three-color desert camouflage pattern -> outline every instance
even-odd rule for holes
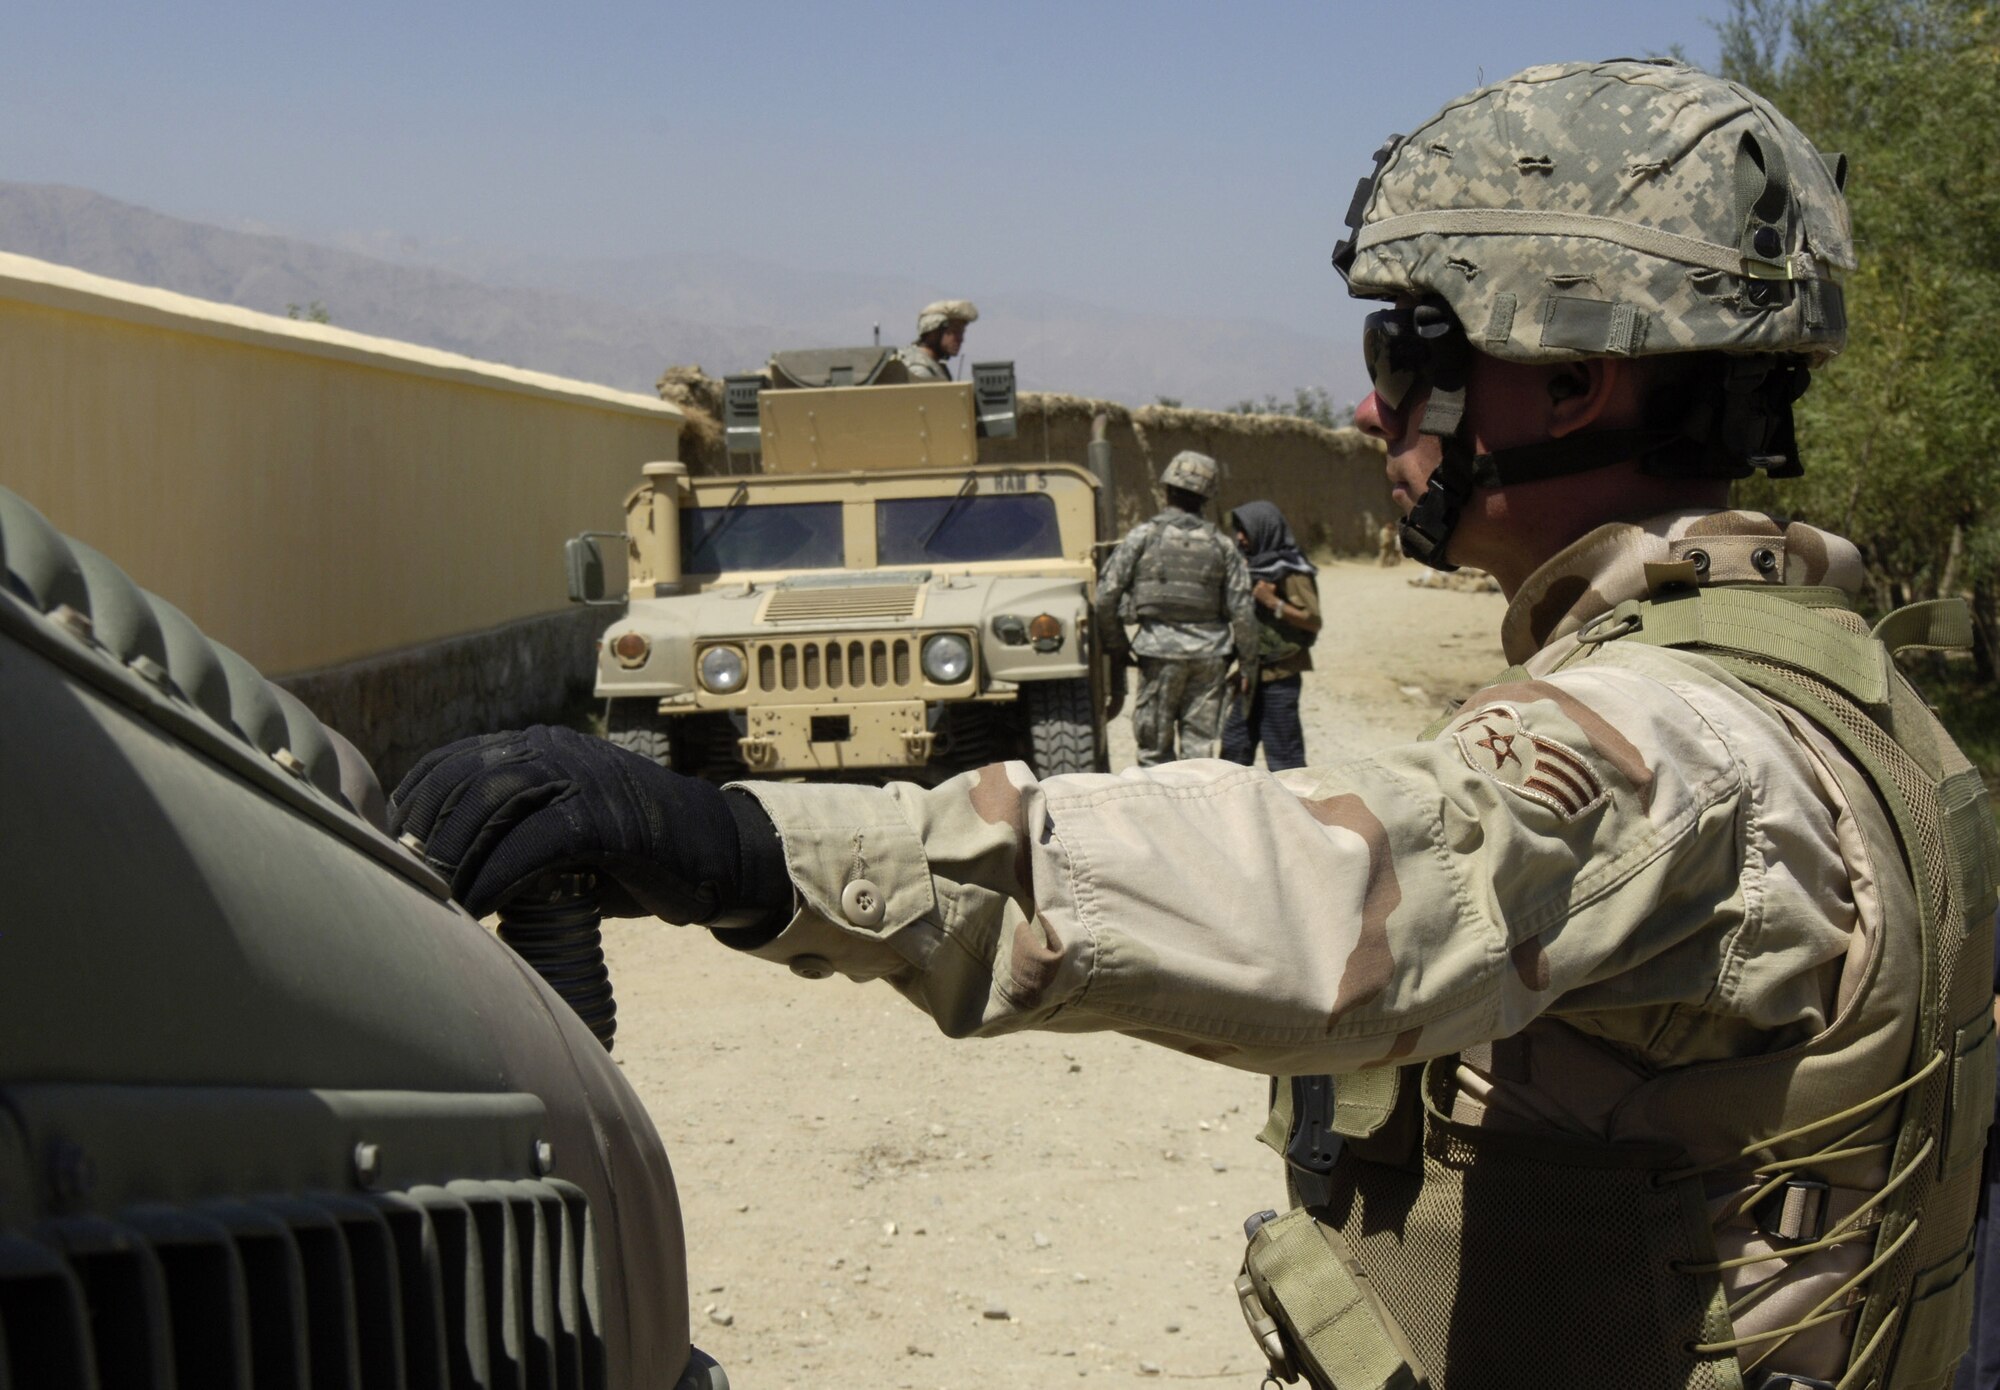
[[[991,765],[934,788],[747,784],[778,827],[801,908],[759,954],[861,979],[885,978],[952,1036],[1110,1029],[1258,1073],[1311,1075],[1461,1053],[1458,1120],[1611,1140],[1668,1140],[1699,1162],[1730,1150],[1744,1117],[1699,1104],[1630,1104],[1648,1079],[1695,1063],[1770,1053],[1818,1035],[1869,977],[1874,1007],[1890,1007],[1856,1059],[1855,1096],[1874,1095],[1904,1073],[1909,1043],[1893,973],[1911,965],[1876,952],[1890,914],[1915,910],[1887,820],[1844,756],[1821,734],[1689,654],[1613,641],[1577,663],[1579,630],[1703,550],[1712,581],[1859,587],[1863,570],[1853,545],[1824,533],[1746,513],[1689,512],[1594,530],[1539,571],[1509,605],[1502,632],[1508,658],[1524,668],[1473,694],[1437,736],[1343,765],[1276,774],[1209,760],[1037,781],[1021,763]],[[1786,1323],[1866,1256],[1853,1241],[1802,1260],[1735,1321],[1738,1336]],[[1844,1337],[1836,1321],[1794,1340],[1784,1362],[1793,1373],[1837,1377]],[[1769,1251],[1751,1219],[1717,1217],[1719,1257]],[[1730,1294],[1773,1273],[1768,1263],[1724,1273]],[[867,914],[843,912],[843,890],[867,883]]]
[[[1641,355],[1709,349],[1829,357],[1843,345],[1846,330],[1837,280],[1855,266],[1851,226],[1832,162],[1762,97],[1669,60],[1538,66],[1455,101],[1393,148],[1365,207],[1348,276],[1353,293],[1375,297],[1443,295],[1479,350],[1514,361],[1549,361],[1611,353]]]

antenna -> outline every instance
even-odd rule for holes
[[[873,345],[879,348],[880,344],[880,325],[878,321],[873,328]]]

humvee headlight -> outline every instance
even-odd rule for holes
[[[964,680],[971,670],[971,646],[961,635],[946,633],[931,636],[923,645],[921,659],[922,668],[927,678],[937,685],[952,685]]]
[[[702,685],[712,692],[722,694],[732,693],[743,686],[746,674],[746,666],[742,653],[735,648],[716,646],[705,650],[699,660],[699,674]]]

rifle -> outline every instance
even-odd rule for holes
[[[1107,662],[1106,691],[1107,697],[1104,717],[1107,723],[1117,718],[1123,710],[1129,690],[1129,670],[1134,663],[1129,648],[1122,647],[1106,653]]]
[[[1239,659],[1238,670],[1239,685],[1235,706],[1235,715],[1245,722],[1249,721],[1257,689],[1263,654],[1259,651],[1246,663]]]

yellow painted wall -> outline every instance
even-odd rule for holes
[[[0,252],[0,482],[25,497],[63,531],[104,551],[139,583],[182,608],[207,632],[274,676],[312,669],[566,607],[560,544],[578,530],[622,528],[621,499],[647,461],[675,458],[683,414],[660,400],[154,290]]]

